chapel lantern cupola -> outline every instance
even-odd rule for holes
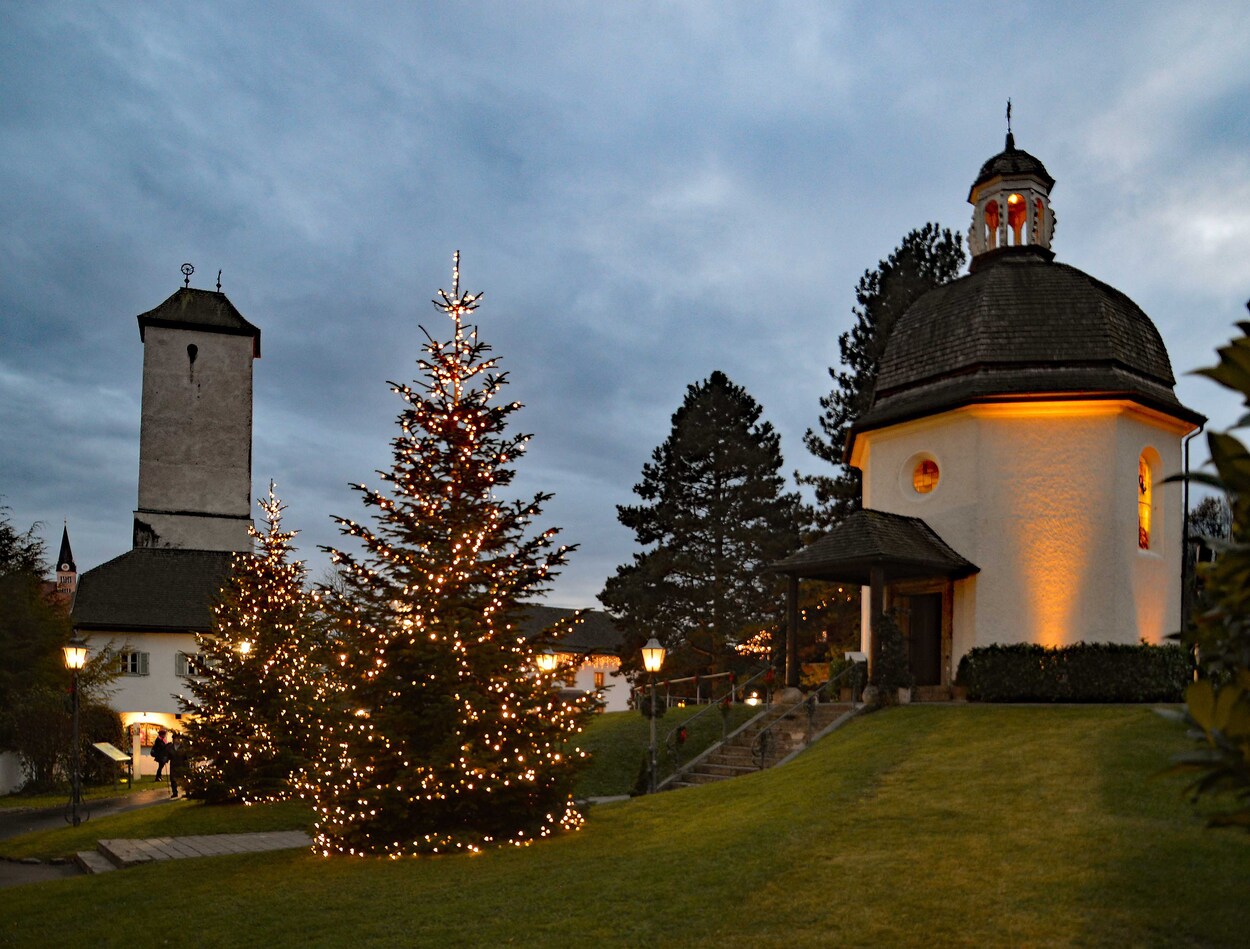
[[[968,243],[972,258],[970,270],[975,272],[979,265],[1001,254],[1015,252],[1017,248],[1049,260],[1054,256],[1050,248],[1055,224],[1055,217],[1050,205],[1050,193],[1054,181],[1040,161],[1025,151],[1016,148],[1014,137],[1009,125],[1004,150],[984,163],[967,199],[974,208]]]

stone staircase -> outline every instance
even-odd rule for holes
[[[825,732],[853,709],[851,703],[819,703],[812,707],[810,718],[808,706],[804,703],[765,710],[728,738],[724,744],[686,765],[662,785],[661,791],[712,783],[750,773],[780,764]]]

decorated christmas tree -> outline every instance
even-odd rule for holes
[[[324,594],[334,631],[341,714],[328,724],[309,786],[316,812],[315,846],[324,853],[400,855],[473,851],[493,845],[521,845],[580,825],[582,817],[572,803],[570,786],[583,755],[569,744],[589,709],[589,700],[561,698],[557,681],[568,670],[538,671],[533,647],[517,631],[524,600],[540,593],[569,548],[554,546],[554,530],[532,533],[531,525],[549,494],[510,503],[497,496],[513,479],[511,464],[522,454],[529,436],[504,434],[520,403],[498,400],[507,379],[465,318],[478,307],[481,294],[460,293],[457,251],[451,293],[440,290],[435,306],[452,321],[449,341],[426,334],[420,382],[390,385],[404,401],[390,471],[379,472],[384,490],[353,484],[371,513],[372,527],[339,517],[340,530],[360,544],[359,554],[329,549],[342,581]]]
[[[211,801],[242,801],[248,803],[286,799],[296,793],[298,774],[309,762],[312,744],[318,739],[324,692],[324,658],[310,594],[304,589],[305,564],[291,559],[294,533],[281,530],[283,504],[276,498],[272,481],[267,498],[257,500],[266,520],[264,532],[251,528],[255,550],[234,556],[231,575],[214,610],[213,631],[196,635],[200,652],[189,685],[194,697],[182,706],[190,715],[186,733],[196,763],[188,777],[189,795]]]

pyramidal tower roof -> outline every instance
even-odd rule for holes
[[[137,316],[141,340],[145,338],[146,328],[154,326],[195,330],[253,337],[253,358],[260,358],[260,329],[244,318],[223,292],[186,287],[179,289],[157,307]]]
[[[74,561],[66,524],[63,528],[63,533],[57,560],[57,572],[77,572],[76,565]]]

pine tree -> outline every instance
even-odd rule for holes
[[[307,766],[320,728],[325,658],[310,595],[305,589],[305,565],[292,558],[294,532],[281,530],[283,504],[275,495],[272,481],[267,498],[257,500],[266,520],[264,532],[250,528],[255,552],[234,555],[231,575],[214,610],[212,632],[197,635],[199,676],[188,680],[193,699],[183,702],[184,711],[191,713],[185,733],[197,763],[187,780],[189,795],[214,802],[239,801],[250,803],[287,799],[295,792],[301,771]]]
[[[798,496],[784,491],[780,438],[769,423],[760,421],[763,409],[746,391],[717,370],[706,380],[689,386],[682,405],[673,416],[671,434],[642,469],[642,481],[632,489],[644,502],[636,506],[618,506],[619,521],[634,531],[637,543],[650,549],[634,555],[632,563],[621,565],[598,597],[627,632],[622,649],[623,669],[637,669],[641,644],[654,635],[670,650],[664,670],[674,675],[723,670],[729,659],[729,647],[779,619],[782,592],[777,577],[764,568],[798,548]]]
[[[553,546],[554,529],[530,536],[529,529],[549,494],[510,503],[496,497],[514,478],[510,464],[522,454],[529,436],[507,436],[504,429],[521,404],[497,402],[507,378],[465,317],[478,307],[481,294],[460,293],[457,251],[451,293],[441,291],[434,305],[453,321],[451,340],[441,342],[426,332],[421,382],[391,385],[407,404],[399,417],[391,470],[378,472],[386,490],[353,485],[372,514],[373,527],[336,517],[343,533],[361,542],[360,555],[329,549],[340,579],[337,591],[326,590],[327,611],[334,622],[342,714],[328,725],[311,787],[316,815],[316,846],[324,853],[405,855],[426,852],[476,851],[491,845],[522,845],[582,823],[570,792],[581,753],[566,745],[590,709],[589,700],[563,700],[555,683],[567,670],[538,673],[533,648],[517,633],[522,601],[542,591],[569,548]]]
[[[11,711],[16,709],[21,694],[35,686],[53,690],[63,690],[66,679],[62,647],[70,638],[70,623],[66,610],[46,592],[44,582],[46,569],[44,543],[36,534],[38,523],[22,533],[11,525],[8,506],[0,505],[0,751],[13,748],[17,739]]]
[[[922,228],[911,231],[885,260],[880,261],[875,269],[865,271],[856,286],[855,325],[838,338],[842,368],[830,367],[829,372],[834,384],[830,393],[819,400],[823,411],[818,423],[822,434],[808,428],[803,440],[811,453],[836,467],[835,475],[801,476],[800,482],[814,486],[816,494],[815,523],[824,530],[861,507],[860,473],[842,462],[850,427],[868,410],[873,397],[879,365],[889,335],[898,317],[924,293],[957,277],[965,260],[961,236],[930,222]]]

